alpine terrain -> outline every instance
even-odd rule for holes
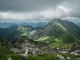
[[[52,21],[45,25],[41,27],[35,28],[34,28],[30,26],[20,26],[14,25],[8,28],[0,28],[0,37],[1,35],[0,40],[0,56],[2,60],[5,59],[3,60],[9,59],[7,60],[11,59],[26,60],[24,59],[28,60],[39,59],[39,60],[43,59],[44,60],[49,59],[47,60],[57,59],[55,60],[64,59],[62,60],[67,59],[76,59],[76,55],[78,59],[79,58],[80,58],[79,56],[80,52],[80,34],[79,30],[80,32],[80,27],[79,27],[73,23],[66,20],[56,19],[56,18],[52,20]]]

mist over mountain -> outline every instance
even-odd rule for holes
[[[8,22],[2,22],[4,23],[0,23],[0,28],[8,28],[12,26],[12,25],[23,26],[30,26],[34,27],[34,28],[43,26],[47,24],[49,22],[12,22],[6,23]]]
[[[80,22],[74,22],[76,25],[80,27]]]

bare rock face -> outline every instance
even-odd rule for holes
[[[70,57],[66,57],[66,60],[71,60],[71,58]]]
[[[70,52],[71,50],[72,52],[78,50],[78,46],[76,44],[72,44],[70,48]]]
[[[27,57],[27,56],[31,54],[31,55],[35,55],[45,53],[54,53],[56,51],[54,49],[49,47],[48,44],[47,44],[43,42],[39,42],[35,41],[28,39],[30,40],[24,40],[24,42],[22,43],[17,43],[17,45],[18,45],[22,48],[17,49],[19,48],[11,48],[12,51],[16,53],[21,52],[22,53],[21,56]],[[14,45],[16,43],[15,41]],[[19,39],[19,41],[20,41],[20,40]],[[20,46],[20,44],[21,44],[21,45]]]
[[[21,54],[21,56],[26,57],[28,56],[28,49],[29,48],[25,47],[25,53],[23,54]]]
[[[65,58],[61,55],[57,55],[57,56],[59,59],[60,60],[65,60]]]
[[[8,60],[12,60],[10,57]]]

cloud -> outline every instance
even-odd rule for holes
[[[70,21],[80,21],[80,13],[79,15],[80,11],[80,6],[79,8],[80,4],[80,0],[0,0],[0,22],[1,20],[8,21],[23,21],[23,20],[27,21],[31,20],[29,21],[49,21],[55,18],[60,18],[65,20],[66,19]]]
[[[29,12],[34,11],[38,11],[52,7],[54,8],[64,0],[0,0],[0,10],[3,11],[25,11]]]

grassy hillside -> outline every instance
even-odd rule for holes
[[[76,43],[79,45],[80,45],[79,42],[80,44],[80,27],[76,26],[74,23],[66,21],[63,21],[59,19],[55,19],[53,20],[48,24],[45,26],[38,28],[34,30],[29,34],[31,34],[30,37],[31,38],[35,40],[36,41],[40,41],[48,43],[51,47],[63,47],[64,49],[64,47],[67,48],[68,48],[71,44]]]
[[[6,45],[8,40],[4,38],[0,37],[0,54],[12,54],[13,52],[9,50],[11,49],[6,48],[5,43]]]
[[[14,40],[17,36],[23,35],[27,36],[29,33],[33,28],[30,26],[11,26],[13,27],[5,28],[1,28],[0,31],[0,36],[1,36],[10,40]]]
[[[40,54],[35,56],[31,55],[29,55],[29,56],[25,58],[21,58],[21,56],[17,54],[12,54],[14,55],[0,55],[0,60],[8,60],[10,58],[13,60],[58,60],[60,59],[56,56],[58,55],[62,55],[66,60],[66,57],[70,57],[72,59],[70,60],[76,59],[74,60],[79,59],[80,59],[80,56],[77,56],[69,54]]]

